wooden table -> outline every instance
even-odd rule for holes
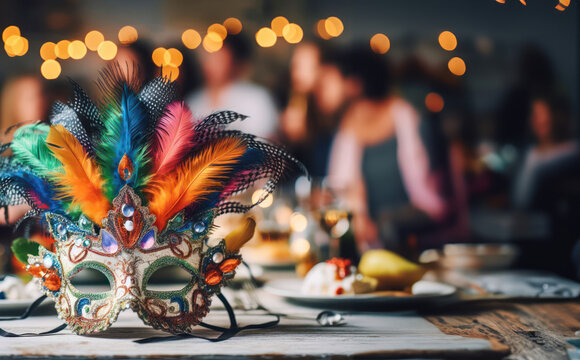
[[[272,310],[306,318],[302,319],[282,319],[280,325],[272,329],[246,331],[231,339],[220,343],[211,343],[205,340],[193,339],[151,344],[137,344],[132,340],[165,334],[144,326],[133,312],[122,312],[115,326],[103,333],[89,336],[77,336],[66,330],[56,335],[20,338],[0,338],[0,357],[27,358],[149,358],[251,359],[268,359],[281,357],[292,359],[441,358],[468,359],[566,359],[565,337],[573,337],[575,332],[580,329],[580,305],[576,302],[526,303],[500,302],[471,303],[464,306],[449,306],[426,312],[360,313],[346,315],[347,324],[340,327],[321,327],[314,320],[319,310],[309,309],[285,303],[281,299],[262,293],[263,302]],[[15,332],[37,332],[57,326],[61,322],[54,316],[39,316],[20,321],[0,322],[0,326]],[[238,312],[238,320],[242,325],[267,321],[271,319],[251,312]],[[225,326],[227,317],[222,309],[214,308],[206,321]],[[213,335],[201,329],[200,334]]]

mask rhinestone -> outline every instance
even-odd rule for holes
[[[56,231],[57,229],[58,234],[62,236],[66,235],[66,229],[64,225],[59,223],[57,226]]]
[[[84,239],[82,243],[83,246],[85,247],[89,247],[91,245],[91,241],[88,239]]]
[[[121,208],[121,209],[123,216],[128,217],[129,217],[133,216],[134,212],[134,207],[128,204],[123,204]]]
[[[45,255],[43,258],[43,266],[48,269],[49,267],[50,269],[53,265],[53,260],[51,256],[49,255]]]
[[[212,257],[213,262],[217,264],[221,263],[224,259],[224,254],[221,252],[216,252]]]
[[[200,221],[201,222],[196,222],[194,225],[194,231],[197,233],[201,233],[205,231],[206,230],[206,226],[204,222]]]
[[[145,249],[149,249],[152,248],[155,242],[155,234],[153,230],[151,230],[140,240],[140,244],[141,248]]]
[[[104,230],[102,230],[102,249],[108,253],[115,253],[118,249],[118,244],[117,242],[111,234]]]
[[[127,220],[124,224],[125,229],[130,232],[134,230],[134,225],[133,221],[129,220]]]

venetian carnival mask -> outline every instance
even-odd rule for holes
[[[190,110],[181,102],[176,102],[174,85],[160,77],[143,86],[124,77],[117,67],[104,72],[99,84],[104,96],[99,106],[95,105],[78,85],[74,84],[74,99],[67,104],[57,102],[51,114],[51,125],[40,124],[24,125],[16,131],[12,142],[0,150],[12,149],[13,157],[3,157],[0,163],[0,205],[5,206],[27,203],[31,208],[24,219],[38,219],[53,240],[53,245],[29,251],[27,270],[41,282],[43,292],[55,300],[58,313],[74,332],[81,334],[101,331],[108,328],[123,309],[132,308],[146,324],[173,333],[187,333],[208,314],[211,297],[232,277],[241,260],[238,250],[252,236],[255,223],[248,219],[242,228],[224,239],[211,237],[214,218],[225,213],[246,211],[258,203],[244,204],[229,198],[250,188],[257,180],[266,180],[263,199],[288,172],[302,170],[302,165],[284,151],[247,134],[226,129],[228,124],[246,117],[230,111],[218,112],[200,121],[193,121]],[[153,291],[146,286],[157,269],[176,265],[188,272],[191,278],[181,290]],[[108,279],[112,289],[106,292],[87,292],[76,288],[70,280],[85,268],[97,271]]]

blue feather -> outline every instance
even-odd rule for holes
[[[9,179],[12,192],[16,193],[25,198],[27,203],[32,207],[39,210],[63,213],[63,206],[56,193],[54,186],[48,181],[30,172],[19,170],[13,172],[3,173],[0,177],[0,179]]]

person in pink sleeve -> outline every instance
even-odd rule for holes
[[[443,194],[443,179],[431,171],[429,157],[420,135],[420,115],[407,101],[389,92],[391,79],[388,65],[385,58],[366,49],[358,49],[350,52],[345,65],[341,67],[344,79],[360,90],[343,117],[339,130],[333,142],[328,170],[328,184],[348,205],[353,212],[353,225],[358,248],[361,253],[369,249],[383,247],[403,251],[409,236],[433,227],[448,218],[448,204]]]

